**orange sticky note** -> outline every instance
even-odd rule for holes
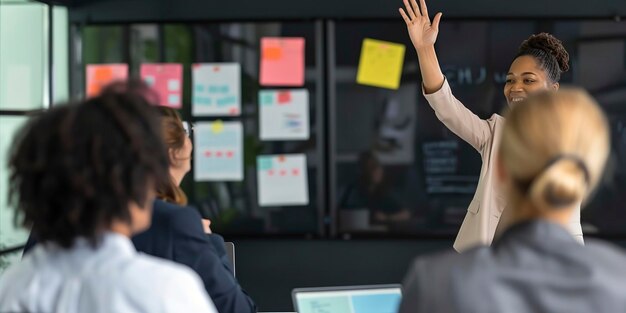
[[[94,96],[100,93],[103,87],[112,82],[118,80],[126,80],[128,76],[128,64],[88,64],[86,67],[86,93],[87,97]]]
[[[283,48],[274,46],[275,47],[267,47],[263,52],[264,57],[268,60],[279,60],[282,56],[282,49]]]
[[[260,81],[260,84],[264,86],[300,86],[304,85],[304,80],[305,58],[304,52],[305,42],[304,38],[298,37],[266,37],[261,39]]]

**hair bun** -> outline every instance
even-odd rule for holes
[[[564,158],[555,162],[538,175],[530,187],[529,192],[530,199],[537,207],[549,209],[557,209],[570,206],[581,201],[587,191],[588,185],[585,169],[573,159]]]
[[[569,70],[569,55],[563,45],[561,41],[552,35],[548,33],[543,32],[535,35],[532,35],[521,44],[519,51],[521,53],[529,50],[536,49],[544,51],[554,56],[557,61],[559,68],[561,72],[565,72]]]

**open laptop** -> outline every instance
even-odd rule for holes
[[[401,299],[401,284],[390,284],[388,285],[374,285],[331,287],[307,288],[297,288],[292,291],[292,296],[295,312],[301,313],[397,313]]]

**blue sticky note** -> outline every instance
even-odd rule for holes
[[[155,80],[154,76],[145,76],[144,79],[145,83],[149,86],[151,87],[154,86],[155,82]]]
[[[195,88],[195,92],[204,92],[204,86],[200,85],[196,85]]]
[[[168,104],[170,105],[174,105],[176,106],[180,104],[180,95],[176,94],[170,94],[168,97]]]
[[[272,161],[272,157],[260,156],[257,158],[257,162],[258,170],[265,171],[263,170],[268,170],[272,169],[273,166]]]
[[[228,85],[224,85],[220,87],[222,88],[220,89],[222,93],[228,93],[229,91],[229,87]]]

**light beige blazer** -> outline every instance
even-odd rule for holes
[[[480,153],[482,160],[482,165],[476,191],[458,233],[453,248],[460,252],[477,245],[490,245],[496,232],[501,233],[510,223],[510,212],[504,210],[506,203],[503,192],[496,178],[495,167],[495,159],[505,119],[497,114],[493,114],[488,120],[483,120],[466,108],[459,100],[454,97],[446,79],[441,89],[431,94],[423,93],[439,120],[450,130],[472,146]],[[579,242],[583,243],[583,236],[580,221],[580,205],[574,214],[568,228],[570,232]],[[498,226],[502,216],[502,225]]]

